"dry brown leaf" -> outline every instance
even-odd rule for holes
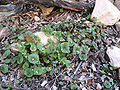
[[[42,16],[45,16],[50,14],[54,8],[54,7],[47,8],[43,5],[40,4],[39,6],[42,11]]]

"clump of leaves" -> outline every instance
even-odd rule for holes
[[[4,75],[5,74],[8,73],[8,66],[6,64],[2,64],[0,67],[0,69]]]
[[[103,66],[100,71],[101,73],[102,75],[103,73],[102,78],[104,78],[105,82],[104,80],[104,86],[107,88],[111,88],[114,84],[115,86],[114,81],[112,77],[112,73],[111,75],[110,71],[113,71],[113,63],[109,62],[108,64],[103,64]]]
[[[40,38],[37,37],[33,35],[31,31],[28,31],[24,33],[26,34],[20,33],[18,36],[19,43],[23,40],[25,39],[25,35],[29,35],[29,36],[34,38],[36,41],[35,43],[31,41],[32,42],[25,42],[25,44],[20,47],[19,50],[18,54],[14,54],[17,55],[11,60],[10,60],[13,65],[17,62],[18,66],[22,66],[24,70],[24,74],[28,77],[32,77],[34,75],[40,75],[52,70],[52,68],[57,66],[59,64],[64,64],[68,67],[70,67],[70,63],[71,63],[69,59],[67,58],[71,56],[71,54],[79,55],[79,60],[83,60],[84,61],[88,59],[89,58],[88,53],[89,55],[90,50],[96,50],[94,51],[101,50],[101,47],[97,45],[96,40],[102,38],[101,32],[100,28],[104,28],[104,25],[100,25],[89,21],[85,22],[86,19],[87,21],[89,17],[85,17],[87,18],[81,19],[81,22],[77,21],[75,22],[64,20],[60,21],[63,23],[57,24],[45,25],[41,27],[41,31],[45,33],[45,34],[49,36],[52,35],[57,39],[59,43],[56,46],[55,43],[50,39],[48,39],[49,45],[48,44],[45,48],[40,42]],[[11,52],[12,51],[8,50],[4,53],[4,58],[8,58],[6,57],[9,56]],[[9,59],[8,61],[6,60],[7,63],[9,63]],[[98,37],[98,35],[101,36],[101,37]]]

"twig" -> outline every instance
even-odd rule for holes
[[[7,48],[4,48],[0,49],[0,51],[4,50],[3,51],[9,50]]]
[[[116,34],[117,36],[118,34],[118,33],[113,26],[111,26],[113,30]]]
[[[77,72],[79,70],[80,66],[82,63],[83,62],[80,62],[77,67],[76,70],[75,70],[73,75],[71,76],[74,76]]]

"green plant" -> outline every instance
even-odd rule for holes
[[[10,90],[12,86],[12,84],[8,83],[7,85],[7,89],[5,90]]]
[[[104,83],[104,85],[106,88],[110,88],[112,86],[110,82],[106,80]]]
[[[108,64],[103,64],[103,68],[100,70],[99,71],[103,74],[102,77],[102,78],[107,79],[104,81],[104,85],[106,88],[110,88],[114,85],[114,81],[112,77],[111,79],[112,75],[113,74],[108,73],[108,72],[113,70],[113,63],[109,62]]]
[[[71,90],[75,90],[77,86],[76,85],[72,85],[71,88]]]
[[[63,11],[62,7],[60,10],[61,14]]]
[[[0,70],[3,71],[1,72],[5,74],[8,73],[8,66],[6,64],[2,64],[0,67]]]
[[[15,68],[17,66],[20,67],[22,66],[24,73],[27,77],[31,77],[34,75],[40,75],[45,73],[51,71],[53,67],[55,67],[60,64],[64,64],[67,66],[65,67],[70,67],[70,63],[69,57],[71,57],[71,54],[75,55],[79,55],[78,60],[82,60],[85,61],[89,58],[89,54],[90,50],[94,50],[96,51],[100,49],[101,51],[104,50],[99,48],[105,48],[101,46],[98,47],[98,45],[96,42],[97,39],[104,37],[105,33],[101,32],[100,28],[104,28],[104,26],[88,21],[85,23],[86,20],[89,20],[90,16],[90,14],[88,17],[84,18],[81,19],[81,22],[78,21],[74,22],[66,20],[61,20],[62,23],[58,24],[45,25],[41,27],[41,31],[45,33],[45,34],[49,36],[53,35],[58,41],[58,43],[56,46],[55,43],[50,39],[48,39],[49,44],[47,46],[43,46],[40,41],[42,39],[37,37],[30,31],[26,31],[25,29],[20,29],[21,33],[15,36],[17,36],[18,37],[13,37],[18,39],[18,43],[22,45],[21,46],[19,49],[19,52],[15,54],[14,58],[10,60],[8,57],[11,53],[10,48],[4,53],[5,63],[10,63],[10,61]],[[27,35],[28,35],[33,38],[36,42],[29,42],[25,41]],[[21,18],[20,18],[21,22],[26,22]],[[19,28],[15,27],[17,28],[12,28],[16,30],[12,30],[15,31]],[[23,46],[22,41],[24,41],[26,42]],[[83,11],[86,12],[86,11],[87,10]],[[98,36],[99,34],[99,38]]]

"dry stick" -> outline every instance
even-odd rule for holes
[[[82,63],[83,62],[80,62],[77,67],[76,70],[75,70],[73,75],[71,76],[74,76],[76,74],[80,67]]]
[[[118,33],[114,27],[112,26],[111,26],[113,30],[116,34],[117,36],[118,34]]]

